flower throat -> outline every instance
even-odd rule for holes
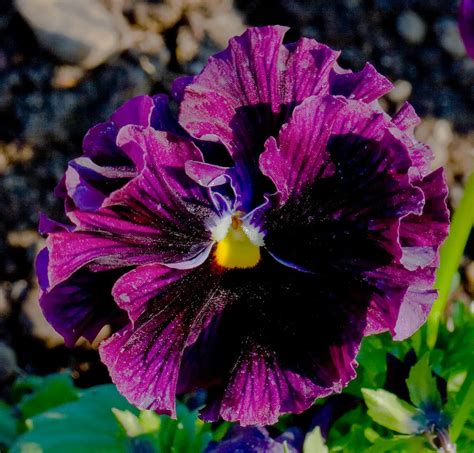
[[[238,216],[234,215],[226,235],[222,240],[218,241],[215,251],[215,258],[218,265],[227,268],[251,268],[257,265],[260,260],[260,247],[252,242],[244,230],[242,221]]]

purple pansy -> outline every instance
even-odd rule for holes
[[[135,98],[85,136],[83,156],[71,162],[57,192],[64,197],[69,226],[43,221],[47,240],[37,266],[42,289],[41,303],[46,317],[71,345],[82,335],[91,340],[102,325],[113,323],[117,331],[100,345],[101,356],[119,390],[135,405],[175,416],[175,394],[207,387],[208,401],[201,414],[205,420],[225,419],[247,425],[272,425],[282,413],[301,413],[318,398],[340,391],[356,374],[356,356],[363,336],[390,330],[395,339],[407,338],[425,321],[436,293],[432,288],[440,245],[447,233],[446,185],[441,169],[430,171],[431,150],[417,142],[412,132],[419,119],[408,103],[392,119],[381,110],[376,100],[393,86],[370,65],[356,74],[337,65],[338,52],[309,38],[284,45],[285,27],[254,28],[231,40],[227,49],[212,57],[199,75],[180,79],[173,86],[174,102],[180,110],[175,120],[164,96]]]
[[[461,36],[465,46],[467,52],[470,57],[474,59],[474,0],[461,0],[461,3],[459,13],[459,27]]]

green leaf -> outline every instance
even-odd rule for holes
[[[423,448],[425,444],[425,439],[421,437],[403,436],[395,436],[389,439],[384,438],[380,438],[375,441],[372,447],[365,450],[365,453],[382,453],[389,452],[391,453],[396,452],[411,453],[415,452],[419,453],[433,451]]]
[[[136,414],[138,411],[129,404],[117,391],[113,385],[103,385],[84,391],[79,400],[65,404],[33,417],[27,421],[28,431],[19,437],[11,449],[9,453],[30,453],[34,452],[55,453],[90,453],[94,452],[109,453],[129,453],[129,440],[125,431],[118,423],[113,413],[112,408]]]
[[[303,449],[303,453],[328,453],[328,448],[325,444],[324,440],[321,434],[320,428],[318,425],[314,430],[307,434],[304,441]]]
[[[22,384],[21,380],[16,386],[18,390],[23,384],[24,388],[29,386],[33,393],[24,395],[18,405],[18,407],[24,419],[26,419],[68,402],[77,400],[79,396],[78,391],[73,384],[72,378],[67,374],[53,374],[43,378],[33,377],[29,377],[27,381]]]
[[[134,414],[128,410],[121,410],[116,408],[112,408],[111,410],[119,423],[123,428],[129,437],[135,437],[145,433],[142,425],[138,417]]]
[[[16,421],[12,413],[11,407],[0,401],[0,444],[7,447],[12,444],[17,434]]]
[[[432,374],[429,362],[429,352],[426,352],[423,356],[411,369],[407,380],[406,381],[408,388],[411,401],[416,407],[423,408],[427,406],[435,406],[440,409],[442,405],[441,397],[437,387],[437,383],[436,379]]]
[[[469,373],[459,395],[462,400],[459,406],[456,410],[453,418],[450,433],[452,442],[456,442],[466,422],[471,415],[474,409],[474,373]],[[472,369],[474,372],[474,365]]]
[[[449,235],[441,249],[440,260],[440,266],[437,272],[435,287],[439,290],[438,299],[434,304],[427,322],[427,343],[430,348],[434,347],[436,343],[438,334],[439,324],[444,313],[450,292],[453,279],[459,267],[470,232],[474,222],[474,178],[474,172],[469,178],[466,184],[463,196],[453,216]]]
[[[422,413],[411,405],[400,399],[395,395],[382,389],[374,390],[363,388],[362,392],[365,402],[368,408],[368,415],[377,423],[391,430],[404,434],[412,434],[421,432],[421,426],[417,419]]]
[[[139,418],[141,424],[143,428],[143,433],[149,433],[154,432],[159,430],[161,422],[161,417],[153,411],[149,410],[141,410],[138,418]]]

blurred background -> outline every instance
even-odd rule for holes
[[[358,71],[367,60],[395,83],[395,89],[381,102],[388,112],[393,113],[409,98],[423,120],[417,131],[419,139],[429,144],[436,155],[434,167],[444,166],[450,188],[450,207],[455,208],[462,194],[465,181],[474,168],[474,62],[466,56],[457,27],[458,0],[154,0],[0,0],[0,395],[18,373],[45,374],[71,367],[77,386],[84,387],[108,381],[107,372],[99,362],[95,350],[83,342],[71,351],[65,348],[60,337],[45,323],[38,306],[38,291],[34,276],[34,258],[43,241],[36,231],[39,211],[60,217],[61,205],[52,194],[69,160],[80,154],[82,138],[89,127],[104,120],[124,101],[138,94],[169,92],[171,82],[177,75],[198,73],[210,55],[225,47],[229,38],[242,32],[247,26],[279,23],[290,26],[289,39],[305,36],[314,38],[342,51],[341,65]],[[455,293],[455,299],[470,302],[474,297],[474,237],[471,233]]]

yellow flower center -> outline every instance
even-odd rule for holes
[[[260,260],[260,246],[254,244],[247,235],[242,226],[242,222],[239,217],[233,215],[231,224],[224,239],[218,241],[215,251],[215,258],[218,265],[227,268],[250,268],[256,266]]]

